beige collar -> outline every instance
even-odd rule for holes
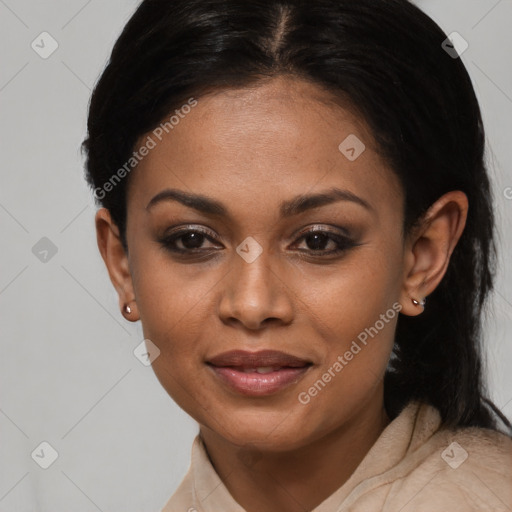
[[[422,460],[421,452],[414,458],[405,458],[407,452],[430,450],[425,443],[439,428],[441,421],[439,413],[434,407],[416,402],[410,402],[394,420],[389,423],[348,480],[336,491],[311,512],[331,512],[338,509],[341,505],[347,506],[363,494],[378,486],[388,483],[406,474],[415,460]],[[197,435],[192,445],[191,464],[188,472],[181,484],[162,512],[174,511],[177,504],[188,506],[184,510],[203,512],[246,512],[229,493],[210,461],[201,438]]]

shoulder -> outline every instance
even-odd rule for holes
[[[472,427],[454,430],[442,430],[438,432],[439,439],[445,447],[441,453],[441,458],[444,463],[442,474],[449,480],[454,480],[458,487],[479,496],[488,496],[490,501],[492,494],[512,509],[512,438],[502,433],[488,429]]]
[[[408,454],[408,459],[414,461],[409,470],[396,486],[411,497],[409,505],[417,512],[436,510],[436,507],[449,507],[451,511],[503,511],[512,510],[512,439],[503,433],[488,429],[473,427],[454,429],[439,429],[417,449]],[[403,512],[410,509],[406,507]]]

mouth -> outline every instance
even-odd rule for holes
[[[281,391],[298,382],[313,365],[311,361],[279,351],[267,350],[252,353],[239,350],[222,353],[205,362],[217,378],[230,389],[247,396],[265,396],[274,394]]]

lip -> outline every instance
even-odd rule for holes
[[[270,366],[294,367],[302,367],[312,362],[284,352],[273,350],[261,350],[256,352],[252,352],[241,350],[231,350],[233,351],[224,352],[211,358],[207,362],[215,366],[222,367],[228,366],[233,367],[250,368]]]
[[[231,389],[246,396],[264,396],[274,394],[298,382],[311,367],[313,362],[283,352],[272,350],[264,350],[256,352],[249,352],[241,350],[234,350],[217,355],[206,362],[208,366],[219,379]],[[256,373],[256,368],[270,368],[274,369],[265,373]]]

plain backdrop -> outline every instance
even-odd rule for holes
[[[1,59],[0,74],[0,225],[1,229],[0,286],[1,354],[0,369],[0,512],[90,512],[97,511],[124,512],[159,511],[178,485],[189,466],[191,443],[199,426],[170,399],[157,380],[150,366],[145,366],[132,354],[143,338],[140,324],[125,322],[118,309],[117,298],[97,249],[93,221],[95,208],[92,196],[83,179],[83,161],[78,148],[85,136],[87,108],[92,87],[104,67],[115,40],[139,2],[134,0],[0,0]],[[511,218],[512,204],[512,68],[510,64],[512,8],[511,0],[427,0],[417,2],[448,34],[457,30],[470,45],[462,57],[472,78],[483,111],[500,234],[501,263],[493,307],[486,328],[491,397],[512,419],[512,345],[510,341],[512,304]],[[59,47],[47,59],[40,56],[57,43]],[[53,449],[58,458],[45,470],[40,465],[52,460]]]

